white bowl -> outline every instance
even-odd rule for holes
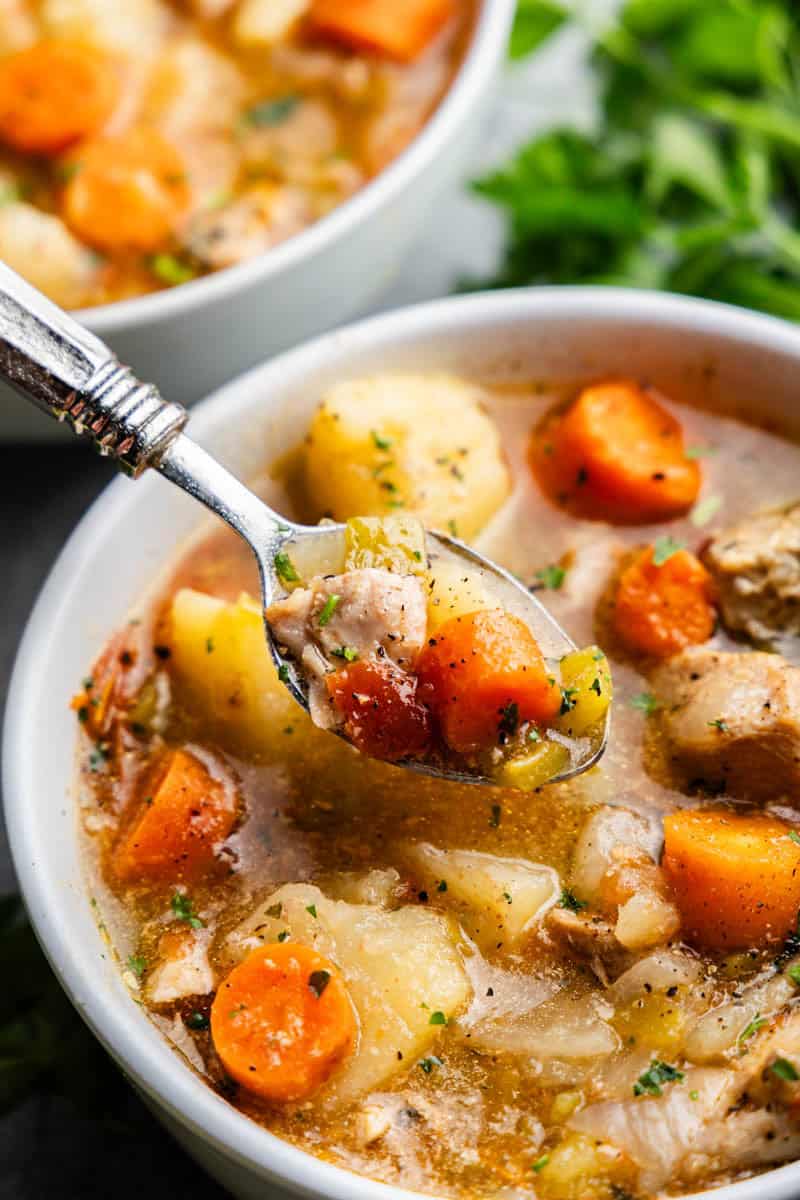
[[[237,1197],[260,1200],[289,1191],[327,1200],[412,1200],[410,1193],[366,1180],[304,1154],[257,1126],[205,1086],[169,1047],[130,996],[98,932],[83,875],[73,794],[75,725],[69,698],[103,643],[202,517],[195,503],[156,475],[134,483],[124,478],[114,483],[86,516],[61,555],[39,599],[20,648],[8,699],[3,760],[3,789],[12,851],[28,910],[49,959],[77,1009],[149,1103],[186,1149]],[[800,373],[800,330],[785,323],[731,308],[675,297],[618,290],[542,289],[453,299],[384,316],[322,338],[239,379],[196,409],[189,432],[244,478],[257,470],[269,456],[297,443],[323,388],[335,378],[381,369],[437,369],[511,373],[523,378],[573,378],[617,371],[649,376],[685,397],[704,392],[736,399],[765,418],[779,417],[800,431],[797,384]],[[800,1163],[713,1193],[714,1200],[788,1200],[800,1194]],[[281,1188],[265,1191],[266,1180]]]
[[[79,311],[82,323],[109,343],[123,363],[132,366],[144,381],[157,383],[167,398],[190,404],[257,362],[349,319],[385,288],[402,264],[440,192],[460,178],[489,107],[487,102],[504,58],[516,0],[482,0],[467,52],[442,102],[408,148],[363,189],[306,230],[259,257],[179,287],[135,299]],[[52,438],[59,435],[58,425],[41,421],[8,390],[0,390],[0,440]]]

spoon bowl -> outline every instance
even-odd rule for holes
[[[344,558],[344,526],[328,523],[310,527],[292,522],[275,512],[183,432],[189,414],[179,405],[164,401],[154,386],[142,384],[128,369],[121,366],[108,347],[4,265],[0,263],[0,374],[20,393],[55,419],[67,423],[77,435],[89,438],[99,453],[114,458],[120,468],[135,479],[152,468],[222,518],[250,547],[258,565],[264,613],[284,593],[276,566],[277,556],[291,549],[301,562],[314,563],[314,574],[324,574],[328,565],[336,571]],[[498,606],[522,620],[530,629],[547,663],[554,668],[575,646],[539,600],[518,579],[456,538],[427,532],[428,553],[460,561],[485,580]],[[280,677],[298,703],[309,711],[309,684],[293,659],[283,654],[265,618],[265,636]],[[601,736],[576,742],[567,766],[547,782],[567,779],[596,764],[607,744],[609,717],[606,713]],[[480,772],[464,772],[416,758],[397,764],[441,778],[491,786],[495,781]]]

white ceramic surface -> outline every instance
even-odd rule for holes
[[[411,1194],[350,1175],[275,1139],[206,1088],[165,1042],[131,998],[97,929],[81,867],[76,815],[71,791],[76,728],[68,700],[101,646],[202,517],[193,502],[155,475],[135,483],[120,478],[89,512],[63,552],[38,601],[21,646],[8,701],[3,756],[3,789],[12,851],[28,909],[49,959],[77,1008],[138,1089],[190,1153],[241,1200],[267,1200],[289,1192],[329,1200],[412,1200]],[[195,410],[189,429],[194,436],[245,478],[299,439],[323,388],[333,379],[378,369],[443,369],[543,379],[587,376],[618,371],[651,377],[678,396],[731,397],[764,417],[781,416],[800,434],[800,409],[796,402],[800,372],[800,330],[785,323],[730,308],[668,296],[612,290],[546,289],[454,299],[381,317],[322,338],[241,378]],[[800,1194],[799,1163],[713,1194],[714,1200],[787,1200]]]
[[[516,0],[482,0],[474,33],[462,65],[441,104],[412,144],[365,188],[307,230],[258,258],[177,288],[79,313],[82,323],[110,343],[122,362],[132,366],[143,380],[156,383],[168,398],[190,404],[253,364],[340,323],[361,310],[390,283],[402,265],[442,190],[459,179],[489,111],[491,92],[503,60]],[[44,440],[61,434],[57,426],[32,419],[29,409],[5,388],[0,391],[0,440]]]

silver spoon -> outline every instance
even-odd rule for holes
[[[130,370],[120,364],[108,346],[0,262],[0,376],[50,416],[71,426],[76,435],[89,437],[98,453],[115,459],[121,470],[135,479],[151,467],[220,516],[251,548],[258,564],[264,610],[283,592],[276,569],[276,556],[289,551],[300,564],[310,551],[314,562],[343,560],[344,526],[332,524],[313,527],[296,524],[274,512],[203,449],[183,433],[189,414],[179,405],[165,401],[154,386],[141,383]],[[458,557],[486,579],[499,605],[528,623],[547,661],[554,664],[576,647],[536,597],[516,578],[457,539],[429,531],[426,535],[432,556]],[[309,708],[307,684],[292,660],[284,657],[265,621],[267,642],[282,679],[302,707]],[[556,779],[567,779],[595,765],[605,749],[608,733],[608,716],[602,741],[590,743]],[[403,764],[417,771],[464,782],[492,784],[488,777],[443,769],[436,765],[416,761]]]

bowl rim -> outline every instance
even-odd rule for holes
[[[127,1005],[116,1004],[96,982],[103,968],[93,956],[83,963],[57,891],[60,882],[37,869],[40,844],[33,818],[38,796],[26,784],[38,695],[47,684],[49,665],[57,651],[60,613],[78,587],[77,574],[94,560],[96,539],[138,505],[138,493],[122,478],[108,486],[87,512],[61,552],[35,604],[18,651],[8,695],[3,742],[2,783],[10,846],[23,895],[40,943],[65,990],[88,1025],[138,1087],[185,1128],[228,1159],[292,1190],[322,1200],[420,1200],[420,1194],[353,1174],[282,1141],[224,1101],[189,1069],[165,1041],[144,1038]],[[678,332],[689,329],[800,360],[800,330],[779,319],[707,301],[627,289],[578,287],[525,289],[450,298],[377,316],[318,338],[248,372],[204,400],[193,412],[192,429],[202,443],[213,432],[223,411],[227,425],[255,402],[266,403],[272,380],[284,387],[323,365],[332,366],[363,350],[406,345],[419,335],[443,337],[455,331],[462,337],[484,326],[547,319],[590,321],[602,317],[628,328],[662,326]],[[799,1160],[744,1181],[698,1194],[717,1200],[794,1200],[800,1183]]]
[[[470,116],[476,99],[480,97],[503,57],[511,26],[516,0],[481,0],[465,55],[439,104],[409,145],[371,180],[321,219],[278,245],[253,258],[192,281],[143,296],[75,310],[72,314],[88,328],[100,336],[139,328],[154,321],[179,318],[207,304],[218,303],[236,293],[275,279],[307,259],[318,255],[398,197],[434,161],[453,134]]]

